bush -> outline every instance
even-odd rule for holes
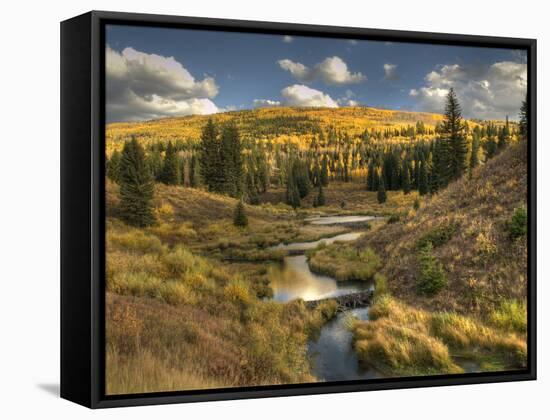
[[[440,246],[444,244],[450,240],[456,232],[458,228],[458,225],[454,223],[446,225],[442,225],[429,231],[418,240],[417,245],[418,249],[423,249],[429,242],[434,247]]]
[[[513,240],[527,235],[527,225],[528,219],[526,207],[522,206],[517,208],[512,216],[510,221],[507,224],[507,230],[511,239]]]
[[[400,221],[400,216],[396,214],[393,214],[388,218],[387,223],[388,224],[392,224]]]
[[[248,220],[242,200],[238,202],[234,212],[234,217],[233,222],[235,226],[240,227],[246,227],[248,224]]]
[[[420,275],[417,282],[417,287],[419,292],[429,295],[436,295],[441,289],[447,285],[447,280],[442,265],[432,253],[433,248],[431,242],[429,242],[421,249],[420,256]]]
[[[413,206],[414,210],[418,210],[420,207],[420,202],[418,198],[414,200]]]

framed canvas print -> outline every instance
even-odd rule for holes
[[[91,408],[525,380],[536,379],[535,242],[536,40],[102,12],[91,12],[61,23],[61,142],[62,249],[61,396]]]

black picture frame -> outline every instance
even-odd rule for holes
[[[61,23],[61,397],[91,408],[127,406],[346,392],[532,380],[536,379],[536,40],[510,38],[371,29],[188,17],[92,11]],[[104,391],[105,353],[104,315],[105,303],[105,198],[104,160],[105,86],[104,68],[105,54],[104,29],[106,24],[170,27],[225,31],[393,41],[419,43],[523,49],[527,52],[529,121],[528,142],[528,221],[528,369],[517,371],[351,381],[193,391],[166,392],[115,396],[106,396]]]

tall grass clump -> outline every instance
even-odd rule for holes
[[[501,302],[497,308],[490,313],[490,320],[493,325],[499,328],[509,331],[515,331],[519,333],[526,333],[527,329],[527,306],[525,301],[520,301],[512,299],[508,299]]]
[[[308,257],[308,263],[311,270],[317,273],[328,275],[333,277],[339,281],[348,281],[352,280],[367,281],[372,280],[377,271],[381,268],[382,264],[381,258],[370,248],[358,249],[351,246],[346,246],[339,244],[335,244],[328,246],[320,246],[316,249],[306,254]]]

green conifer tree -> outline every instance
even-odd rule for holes
[[[418,190],[420,195],[424,195],[428,193],[429,192],[428,175],[428,170],[426,161],[424,157],[423,157],[420,163],[419,185],[419,186]]]
[[[217,192],[221,192],[223,187],[224,178],[221,166],[221,160],[219,143],[218,138],[218,129],[211,117],[207,122],[202,131],[201,140],[199,147],[199,162],[201,178],[209,191]]]
[[[447,144],[446,159],[448,163],[447,174],[447,181],[451,181],[460,177],[465,171],[467,167],[467,153],[468,151],[466,137],[464,131],[464,124],[462,118],[462,111],[455,92],[452,86],[447,94],[442,132],[444,139]]]
[[[116,149],[112,154],[110,159],[107,162],[106,169],[108,178],[117,183],[119,182],[120,163],[121,159],[121,153]]]
[[[120,196],[120,203],[119,207],[121,216],[128,224],[139,227],[143,227],[151,225],[155,222],[152,201],[154,194],[154,181],[151,173],[148,167],[144,150],[135,138],[126,142],[123,149],[120,162],[119,182],[120,186],[119,194]]]
[[[386,193],[384,177],[382,175],[379,179],[378,186],[377,199],[379,204],[385,203],[387,199],[387,195]]]
[[[234,225],[238,227],[246,227],[248,224],[248,220],[244,204],[242,200],[239,200],[235,208],[233,222]]]
[[[407,161],[403,159],[402,168],[402,181],[401,183],[404,194],[409,194],[411,190],[410,174],[409,169],[409,165]]]
[[[168,185],[176,185],[178,182],[178,158],[176,150],[171,141],[169,141],[166,150],[161,173],[160,178],[161,182]]]
[[[519,116],[520,117],[519,122],[519,131],[520,137],[522,140],[526,140],[528,135],[528,123],[529,109],[528,107],[527,96],[524,101],[522,103]]]
[[[329,183],[328,168],[327,158],[325,154],[322,160],[320,178],[320,183],[321,183],[323,187],[327,187]]]
[[[318,194],[316,198],[316,202],[317,206],[324,206],[326,203],[326,201],[322,184],[319,184],[318,190]]]

